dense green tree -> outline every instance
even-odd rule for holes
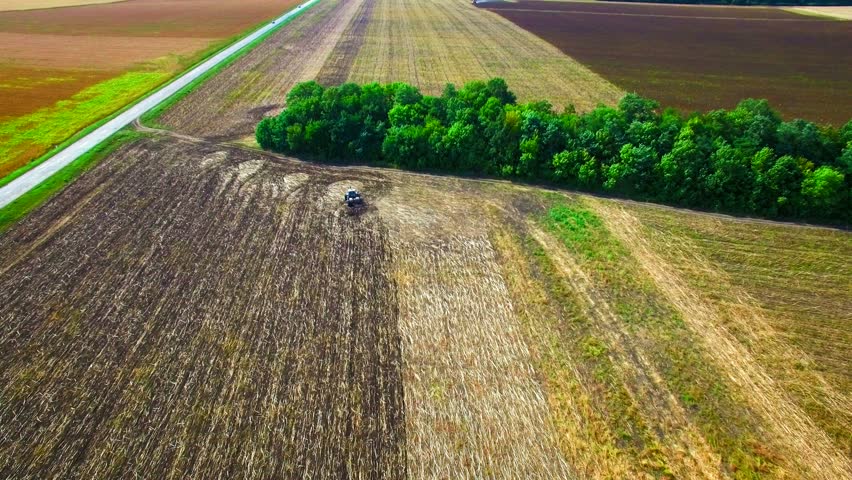
[[[844,204],[848,209],[850,200],[848,192],[844,192],[844,175],[831,167],[823,166],[807,174],[801,185],[801,193],[804,198],[806,207],[810,209],[813,216],[830,218],[836,208]]]
[[[399,168],[469,173],[549,181],[571,186],[687,206],[776,217],[799,217],[849,222],[852,218],[852,121],[837,129],[799,120],[784,122],[765,100],[746,99],[730,111],[720,110],[684,117],[672,108],[660,111],[659,103],[631,93],[622,99],[617,108],[601,106],[580,115],[571,107],[558,114],[548,102],[519,103],[502,78],[485,82],[470,82],[459,89],[448,83],[440,97],[422,95],[415,87],[403,83],[358,85],[348,84],[326,88],[312,81],[299,84],[287,95],[287,108],[277,117],[264,119],[257,125],[256,138],[262,148],[293,154],[306,154],[318,159],[390,164]]]

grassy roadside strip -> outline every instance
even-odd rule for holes
[[[304,8],[289,18],[285,21],[281,22],[277,28],[271,30],[221,62],[221,63],[173,95],[153,109],[142,115],[140,121],[143,125],[152,128],[165,129],[167,128],[156,121],[164,112],[183,99],[196,88],[201,84],[231,65],[238,59],[277,32],[282,28],[301,16],[306,11],[316,4],[312,4],[310,7]]]
[[[0,232],[4,231],[22,217],[61,190],[67,185],[108,155],[127,142],[145,136],[141,133],[126,129],[112,136],[34,188],[11,203],[0,209]]]
[[[268,19],[258,23],[244,32],[212,45],[200,53],[201,57],[188,66],[149,90],[149,92],[131,101],[121,108],[114,111],[100,120],[80,130],[42,155],[0,179],[0,187],[4,186],[49,159],[66,148],[139,103],[160,89],[184,75],[239,40],[251,34],[269,21]],[[299,16],[310,7],[309,6],[261,37],[222,62],[221,66],[232,63],[235,58],[242,55],[248,50],[255,47],[258,42],[262,41],[288,23]],[[187,94],[189,89],[195,88],[200,83],[221,70],[218,66],[194,82],[163,103],[172,105],[177,97],[181,98]],[[276,18],[282,14],[279,14],[271,18]],[[158,108],[156,111],[163,111]]]

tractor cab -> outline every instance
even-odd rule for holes
[[[344,198],[344,202],[348,207],[353,208],[359,206],[363,204],[363,199],[361,195],[357,190],[351,188],[346,191]]]

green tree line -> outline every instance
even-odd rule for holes
[[[416,87],[403,83],[324,87],[312,81],[297,85],[287,97],[287,107],[280,115],[263,119],[256,128],[256,139],[262,148],[293,155],[308,155],[321,161],[343,161],[394,166],[405,169],[483,175],[550,183],[585,190],[700,209],[777,218],[791,218],[848,223],[852,217],[850,182],[852,178],[852,120],[840,129],[803,120],[784,121],[764,100],[745,99],[735,108],[685,116],[673,109],[661,110],[658,102],[628,93],[615,108],[602,105],[587,113],[577,114],[571,106],[559,113],[546,101],[519,104],[503,79],[470,82],[460,89],[449,83],[440,97],[423,95]]]

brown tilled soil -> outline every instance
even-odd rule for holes
[[[256,125],[264,115],[281,108],[289,89],[298,82],[314,79],[364,0],[327,0],[317,4],[257,47],[201,86],[166,112],[158,121],[164,125],[184,133],[209,138],[240,138],[252,134]]]
[[[106,40],[96,36],[79,36],[44,34],[27,34],[0,32],[0,43],[9,49],[0,53],[0,61],[14,65],[53,69],[86,69],[114,71],[124,69],[168,55],[187,56],[206,47],[217,40],[213,38],[202,38],[198,37],[141,39],[133,36],[114,36]]]
[[[15,66],[2,66],[0,70],[0,105],[4,106],[0,114],[0,122],[6,119],[27,114],[47,105],[51,105],[58,101],[69,98],[80,91],[99,82],[118,75],[117,72],[89,70],[73,70],[49,69]]]
[[[541,37],[627,91],[634,91],[659,100],[665,106],[672,106],[686,111],[730,108],[744,98],[766,98],[785,115],[841,125],[852,116],[852,23],[794,14],[779,9],[616,4],[595,2],[589,3],[525,1],[517,3],[488,3],[484,6]]]
[[[0,12],[0,31],[20,33],[39,33],[90,36],[119,36],[225,38],[239,33],[265,20],[277,16],[300,2],[296,0],[252,0],[232,1],[210,0],[131,0],[115,3],[40,10]]]
[[[397,294],[387,228],[375,211],[352,217],[342,213],[338,198],[352,179],[344,174],[293,164],[286,165],[237,150],[224,150],[182,142],[141,140],[126,146],[0,239],[0,440],[0,478],[128,478],[139,472],[159,478],[378,478],[403,478],[407,469]],[[381,175],[361,175],[357,181],[377,197],[384,189]]]

